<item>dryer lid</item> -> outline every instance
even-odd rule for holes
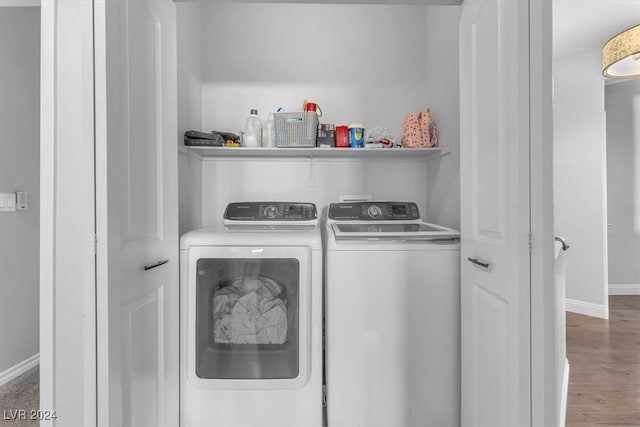
[[[227,222],[223,225],[227,231],[249,232],[247,231],[266,232],[276,231],[287,232],[287,231],[294,232],[314,230],[318,226],[315,222],[307,224],[295,223],[272,223],[262,224],[254,222],[244,222],[240,223],[236,222]]]
[[[378,240],[382,239],[397,240],[450,240],[459,238],[459,232],[446,227],[428,223],[420,222],[412,222],[408,223],[394,222],[362,223],[364,222],[339,222],[331,224],[336,240],[367,240],[374,239]]]

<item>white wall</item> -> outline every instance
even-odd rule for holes
[[[424,188],[405,185],[407,181],[426,182],[426,164],[424,160],[393,161],[368,159],[356,160],[331,159],[327,160],[315,160],[313,164],[307,159],[259,160],[220,159],[204,161],[203,166],[203,221],[205,225],[220,221],[226,206],[229,202],[251,200],[297,200],[315,203],[323,216],[329,203],[338,201],[340,195],[353,195],[370,194],[379,200],[413,200],[424,210],[426,202]]]
[[[202,60],[205,53],[202,48],[204,22],[201,11],[201,6],[197,3],[182,3],[177,8],[177,53],[178,67],[177,71],[178,103],[178,144],[183,146],[183,136],[185,131],[192,130],[202,130]],[[178,156],[179,188],[179,235],[202,225],[202,162],[196,157],[192,156],[180,151]]]
[[[426,41],[425,58],[426,66],[425,83],[428,89],[428,100],[434,111],[434,119],[439,128],[441,144],[451,148],[451,154],[438,161],[429,163],[426,184],[428,201],[426,216],[429,221],[460,230],[460,175],[459,142],[460,136],[459,79],[458,24],[460,13],[459,7],[428,8],[426,19]]]
[[[203,224],[218,220],[227,201],[254,198],[305,198],[322,206],[337,199],[338,194],[368,193],[377,198],[417,200],[428,220],[457,228],[459,224],[459,185],[458,30],[459,6],[328,5],[318,4],[211,4],[179,4],[179,33],[185,29],[179,45],[179,55],[189,55],[183,62],[193,64],[201,60],[202,92],[197,94],[196,73],[182,73],[180,100],[181,132],[200,123],[202,130],[240,131],[251,108],[257,108],[262,117],[282,106],[287,111],[297,111],[305,98],[318,103],[324,112],[321,122],[339,125],[361,120],[368,127],[384,127],[401,140],[403,117],[410,112],[417,114],[429,105],[439,129],[440,145],[451,149],[452,154],[427,163],[411,161],[406,168],[401,162],[375,161],[336,162],[318,161],[315,165],[315,184],[309,184],[309,165],[307,161],[264,162],[227,160],[203,163],[202,204],[183,191],[198,191],[192,180],[197,166],[184,154],[180,155],[181,197],[181,223],[193,222],[196,216],[192,211],[202,209]],[[192,35],[195,28],[202,34],[201,41]],[[196,104],[200,99],[202,109],[199,118]]]
[[[198,130],[202,128],[202,61],[205,54],[202,47],[203,43],[203,28],[205,24],[202,16],[200,3],[182,3],[176,8],[177,20],[177,52],[178,124],[178,137],[181,145],[184,132],[191,129]]]
[[[608,221],[611,225],[609,229],[609,273],[610,293],[629,294],[640,294],[640,288],[640,207],[640,79],[635,79],[605,86],[605,97],[607,128],[607,151]]]
[[[39,325],[39,168],[40,24],[40,9],[35,7],[0,7],[0,192],[27,191],[29,206],[28,210],[11,213],[0,213],[0,378],[4,372],[38,353]]]
[[[556,59],[554,67],[554,181],[555,233],[566,238],[571,247],[566,255],[567,310],[608,318],[607,284],[606,193],[606,158],[604,96],[604,83],[601,73],[601,49],[594,49]]]
[[[367,127],[386,126],[395,136],[402,137],[402,117],[409,112],[417,113],[431,103],[425,79],[427,72],[427,8],[423,6],[288,4],[212,4],[205,7],[207,28],[233,28],[227,31],[204,31],[205,39],[203,48],[204,68],[203,125],[207,129],[241,130],[250,108],[257,108],[262,117],[280,107],[290,111],[300,107],[304,98],[317,102],[325,113],[320,122],[340,124],[363,121]]]

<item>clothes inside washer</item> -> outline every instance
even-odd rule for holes
[[[282,287],[272,279],[260,276],[240,277],[233,279],[230,285],[223,287],[213,294],[213,330],[214,342],[229,344],[282,344],[286,342],[287,332],[287,316],[286,301],[276,297],[282,292]]]

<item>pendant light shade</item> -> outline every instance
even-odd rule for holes
[[[623,78],[640,77],[640,24],[622,32],[609,40],[604,46],[602,52],[602,71],[604,76],[610,78]]]

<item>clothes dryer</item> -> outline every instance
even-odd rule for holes
[[[458,231],[423,222],[417,204],[409,202],[355,202],[330,204],[325,231],[326,245],[325,264],[326,382],[328,426],[452,426],[460,424],[459,386],[460,382],[460,271]]]
[[[228,204],[222,224],[186,233],[181,239],[181,366],[180,420],[183,427],[210,426],[321,426],[323,421],[322,334],[322,244],[315,205],[308,203],[253,202]]]

